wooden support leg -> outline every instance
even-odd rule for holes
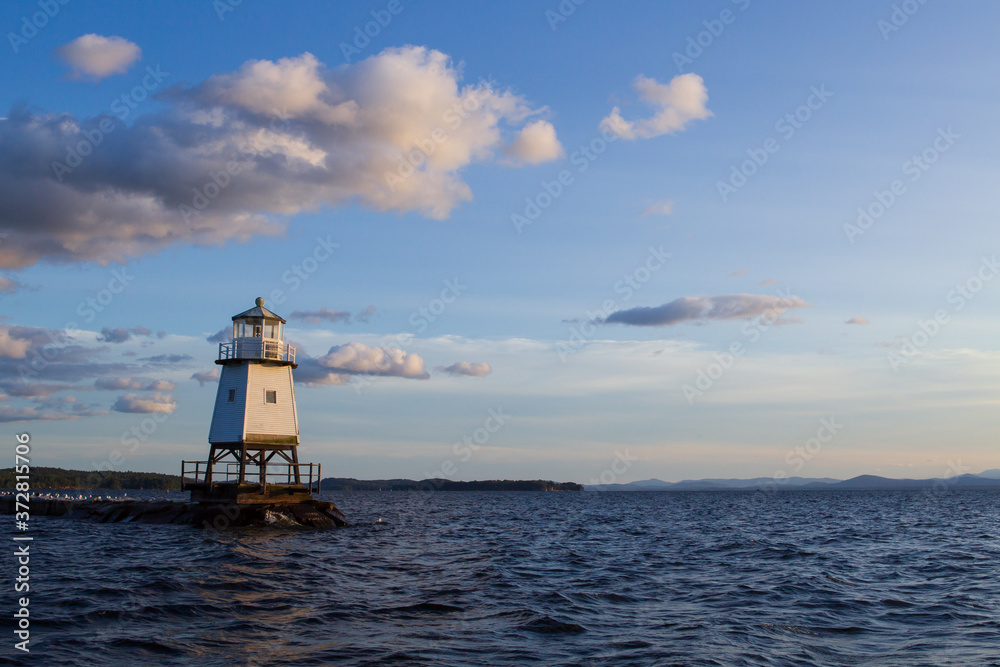
[[[247,454],[246,449],[246,444],[245,442],[241,444],[239,460],[238,477],[238,483],[243,484],[245,480],[246,466],[246,458]]]
[[[210,454],[207,462],[205,478],[205,482],[210,490],[212,482],[212,477],[213,465],[215,460],[216,450],[215,446],[212,446],[210,450]]]
[[[294,470],[295,484],[301,484],[301,479],[300,472],[298,464],[297,447],[292,446],[291,451],[291,457],[293,464]]]

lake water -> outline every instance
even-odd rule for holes
[[[918,492],[641,493],[365,492],[322,494],[341,508],[355,525],[325,532],[277,528],[216,531],[169,525],[106,524],[42,517],[32,519],[32,654],[15,653],[10,633],[0,653],[5,664],[88,665],[860,665],[1000,665],[1000,490],[951,490],[941,494]],[[9,548],[3,566],[14,572]]]

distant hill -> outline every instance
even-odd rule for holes
[[[685,480],[678,482],[667,482],[657,479],[643,480],[625,484],[587,485],[585,489],[596,491],[636,491],[669,490],[677,491],[686,490],[716,490],[761,488],[765,486],[772,487],[776,485],[780,488],[796,488],[815,483],[835,483],[841,481],[830,478],[812,478],[792,477],[781,480],[776,480],[769,477],[747,479],[715,479]]]
[[[30,489],[80,489],[143,490],[179,490],[181,486],[181,476],[153,473],[125,471],[90,471],[68,470],[52,467],[30,467]],[[9,468],[0,470],[0,489],[14,489],[16,481],[14,471]]]
[[[864,475],[831,484],[810,484],[801,488],[806,489],[876,490],[883,489],[913,490],[940,487],[971,488],[1000,488],[1000,479],[985,477],[978,475],[967,474],[945,479],[893,479],[870,475]]]
[[[769,477],[746,479],[716,479],[686,480],[672,483],[656,479],[644,480],[625,484],[587,485],[585,490],[592,491],[694,491],[776,489],[793,490],[837,490],[924,489],[945,486],[951,488],[1000,488],[1000,470],[992,469],[978,475],[967,474],[945,479],[896,479],[870,475],[862,475],[846,480],[838,480],[830,478],[810,478],[794,477],[778,480]]]
[[[461,482],[437,478],[417,481],[405,479],[375,480],[359,480],[351,478],[326,478],[321,481],[322,491],[357,491],[361,490],[396,491],[516,491],[584,491],[583,485],[571,482],[561,483],[544,480],[490,480]]]

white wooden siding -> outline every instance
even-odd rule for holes
[[[244,422],[247,394],[247,364],[223,365],[210,429],[209,443],[221,443],[242,442],[244,435]],[[236,391],[235,402],[228,402],[228,394],[231,389]]]
[[[247,404],[244,434],[258,434],[298,437],[297,415],[295,406],[292,370],[291,366],[272,366],[257,364],[249,364],[247,387]],[[273,404],[265,404],[265,390],[275,390],[277,394],[277,402]]]

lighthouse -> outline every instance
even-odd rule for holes
[[[216,363],[222,367],[208,439],[210,444],[208,461],[182,461],[182,475],[185,489],[190,489],[192,501],[254,503],[297,502],[311,498],[311,491],[320,479],[320,465],[298,463],[299,432],[292,372],[296,367],[295,348],[284,341],[284,319],[264,307],[264,298],[257,297],[254,307],[232,317],[233,326],[232,341],[220,344]]]

